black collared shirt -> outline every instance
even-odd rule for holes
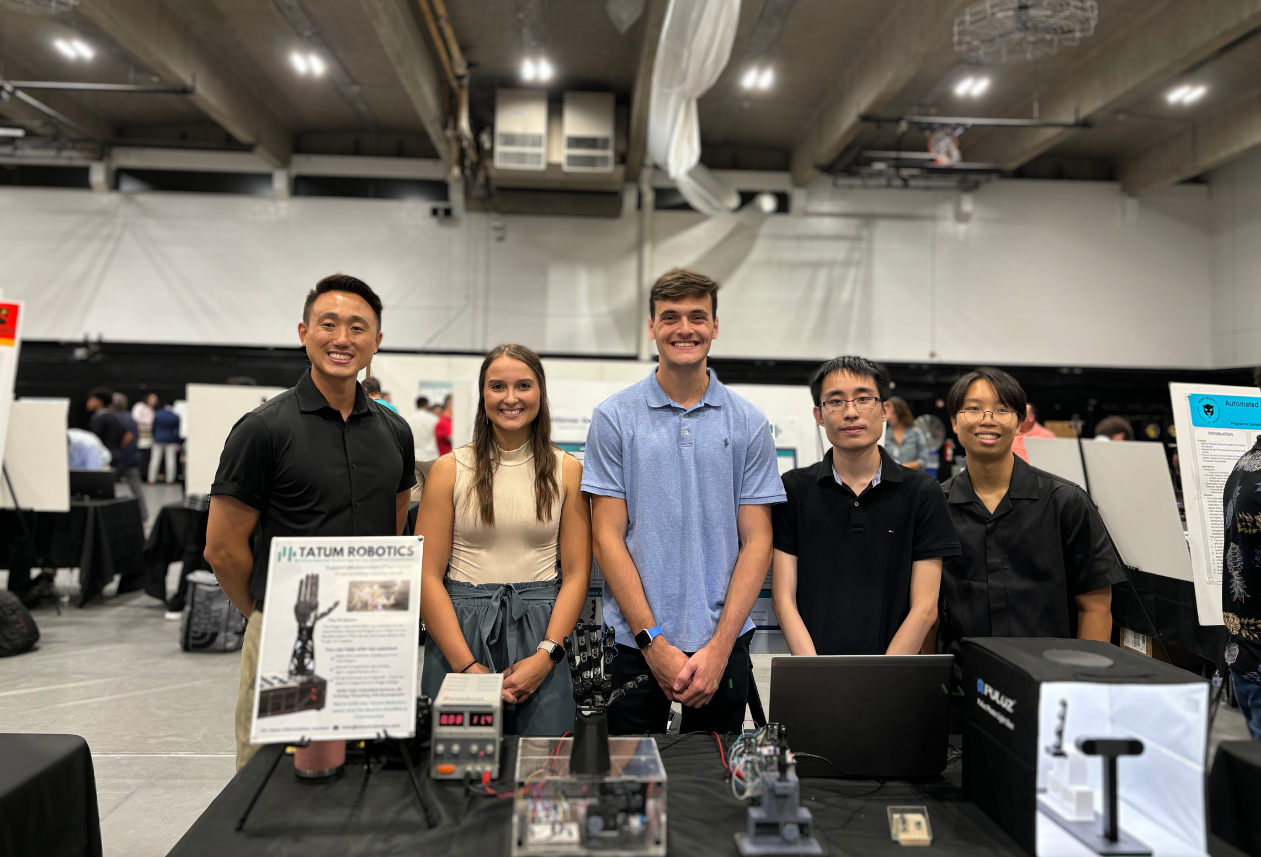
[[[1225,485],[1223,499],[1225,542],[1223,553],[1222,603],[1224,623],[1230,635],[1225,652],[1225,660],[1236,673],[1255,683],[1261,683],[1261,435],[1252,448],[1239,459]]]
[[[959,555],[960,548],[937,480],[922,471],[901,467],[881,448],[880,481],[856,495],[849,486],[836,482],[830,448],[821,462],[791,471],[783,476],[787,502],[772,507],[775,549],[797,557],[797,607],[819,655],[844,654],[883,654],[909,612],[912,563],[919,560]]]
[[[1074,637],[1077,629],[1076,596],[1124,581],[1124,573],[1105,527],[1093,503],[1079,486],[1015,458],[1009,489],[992,514],[977,496],[967,471],[943,483],[956,533],[962,546],[962,556],[946,561],[943,571],[942,612],[939,650],[957,654],[958,642],[962,637]]]
[[[357,384],[355,404],[347,420],[328,403],[307,372],[296,385],[243,417],[233,428],[226,443],[210,494],[231,496],[262,512],[251,546],[254,558],[249,590],[256,601],[264,599],[271,540],[275,536],[357,536],[397,534],[396,495],[415,485],[413,439],[404,419],[369,399]]]

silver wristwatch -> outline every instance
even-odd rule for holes
[[[545,651],[554,663],[561,661],[565,656],[564,648],[548,638],[539,643],[535,650]]]

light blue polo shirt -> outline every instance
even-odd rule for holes
[[[606,400],[595,409],[586,442],[582,488],[585,493],[625,499],[628,513],[627,548],[636,565],[652,614],[671,644],[686,652],[695,652],[708,643],[715,633],[739,550],[737,511],[739,505],[768,505],[786,502],[768,420],[757,408],[722,385],[710,369],[708,387],[701,401],[688,410],[671,400],[659,385],[655,373]],[[629,628],[606,583],[603,590],[604,620],[615,629],[618,643],[634,647],[634,629]],[[755,628],[746,616],[741,634]]]

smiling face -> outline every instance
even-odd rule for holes
[[[820,398],[824,406],[813,408],[816,422],[823,427],[830,443],[837,449],[854,452],[869,448],[877,443],[884,429],[884,411],[878,399],[879,393],[876,379],[866,375],[854,374],[845,369],[828,374],[824,379]],[[867,406],[867,411],[859,411],[857,403],[850,401],[840,406],[830,405],[838,400],[853,400],[860,398],[874,399]]]
[[[525,363],[512,357],[502,356],[495,359],[487,369],[482,393],[486,415],[492,424],[502,432],[517,432],[531,425],[539,414],[541,397],[538,380],[535,375]]]
[[[658,300],[655,306],[656,316],[649,320],[649,333],[656,342],[659,355],[663,362],[682,368],[692,367],[703,363],[718,332],[718,322],[712,311],[712,302],[709,296],[699,297],[687,297],[674,300]]]
[[[1011,455],[1011,448],[1019,426],[1019,418],[1012,406],[999,399],[992,385],[983,378],[970,384],[962,402],[962,412],[952,415],[952,427],[970,459],[975,456],[978,460],[998,460]],[[969,409],[978,409],[983,412],[974,424],[969,420]],[[1004,420],[1003,411],[1008,413]]]
[[[354,379],[370,362],[380,344],[382,337],[374,311],[362,297],[348,292],[330,291],[318,296],[312,305],[308,321],[299,324],[299,335],[312,365],[312,371],[334,380]]]

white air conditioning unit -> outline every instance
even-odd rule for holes
[[[614,167],[614,125],[615,103],[614,95],[609,93],[566,92],[563,101],[563,148],[562,167],[564,172],[611,173]]]
[[[496,95],[494,161],[495,169],[544,171],[547,165],[547,143],[548,115],[547,92],[540,90],[498,89]]]

